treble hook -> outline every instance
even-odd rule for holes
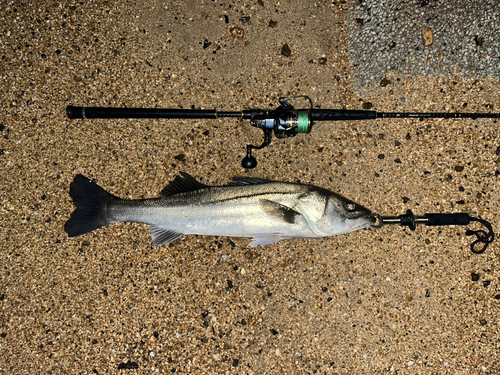
[[[467,230],[465,235],[470,236],[475,235],[477,238],[470,246],[472,252],[476,254],[480,254],[485,252],[489,244],[494,241],[494,233],[491,224],[486,220],[472,217],[465,213],[442,214],[436,213],[428,213],[421,217],[415,217],[411,210],[407,210],[406,215],[401,215],[397,217],[383,217],[378,214],[372,214],[378,221],[371,227],[380,228],[384,225],[393,224],[404,226],[408,226],[412,231],[416,229],[416,224],[424,224],[428,226],[455,225],[469,225],[472,220],[480,223],[485,226],[488,231],[482,230]],[[476,249],[477,245],[481,243],[484,245],[480,248]]]

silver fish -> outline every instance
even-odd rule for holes
[[[161,193],[161,197],[152,199],[130,200],[121,199],[111,194],[82,175],[76,175],[70,187],[70,193],[76,208],[65,225],[65,230],[70,237],[81,235],[104,226],[119,222],[136,222],[149,224],[151,237],[154,245],[166,244],[188,234],[243,237],[252,237],[251,247],[269,244],[285,239],[300,238],[316,238],[346,233],[366,228],[375,223],[376,219],[369,210],[339,195],[322,188],[309,185],[269,181],[264,179],[236,177],[227,186],[209,186],[199,182],[185,172],[180,174]]]

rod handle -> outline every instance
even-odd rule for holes
[[[425,224],[428,226],[454,225],[466,225],[470,224],[471,218],[467,213],[455,213],[449,214],[429,213],[424,215],[428,219]]]

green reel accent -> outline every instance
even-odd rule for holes
[[[298,111],[297,116],[298,114],[297,123],[297,132],[300,133],[310,133],[311,129],[310,123],[311,125],[310,116],[310,111],[308,110],[301,110],[303,111]]]

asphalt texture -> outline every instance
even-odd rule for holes
[[[165,374],[498,374],[500,279],[498,239],[482,255],[472,253],[466,229],[481,229],[480,225],[406,228],[390,226],[316,240],[289,240],[257,248],[248,248],[249,239],[189,235],[165,246],[153,247],[146,224],[120,223],[71,239],[63,229],[74,207],[68,191],[75,174],[87,176],[115,195],[131,199],[155,197],[179,172],[187,172],[205,184],[222,185],[236,175],[312,184],[340,193],[382,215],[464,212],[489,221],[498,233],[500,138],[496,119],[386,119],[314,124],[311,133],[284,140],[274,139],[268,147],[254,152],[259,165],[249,172],[241,167],[246,144],[261,144],[262,132],[243,120],[67,119],[66,105],[236,110],[278,107],[278,97],[308,95],[316,108],[361,109],[381,111],[500,112],[497,59],[498,12],[492,1],[411,1],[228,1],[111,1],[59,2],[41,0],[33,3],[8,1],[0,3],[0,226],[3,230],[0,251],[0,374]],[[423,28],[430,29],[434,43],[424,47]],[[297,99],[293,104],[305,108],[309,102]]]

